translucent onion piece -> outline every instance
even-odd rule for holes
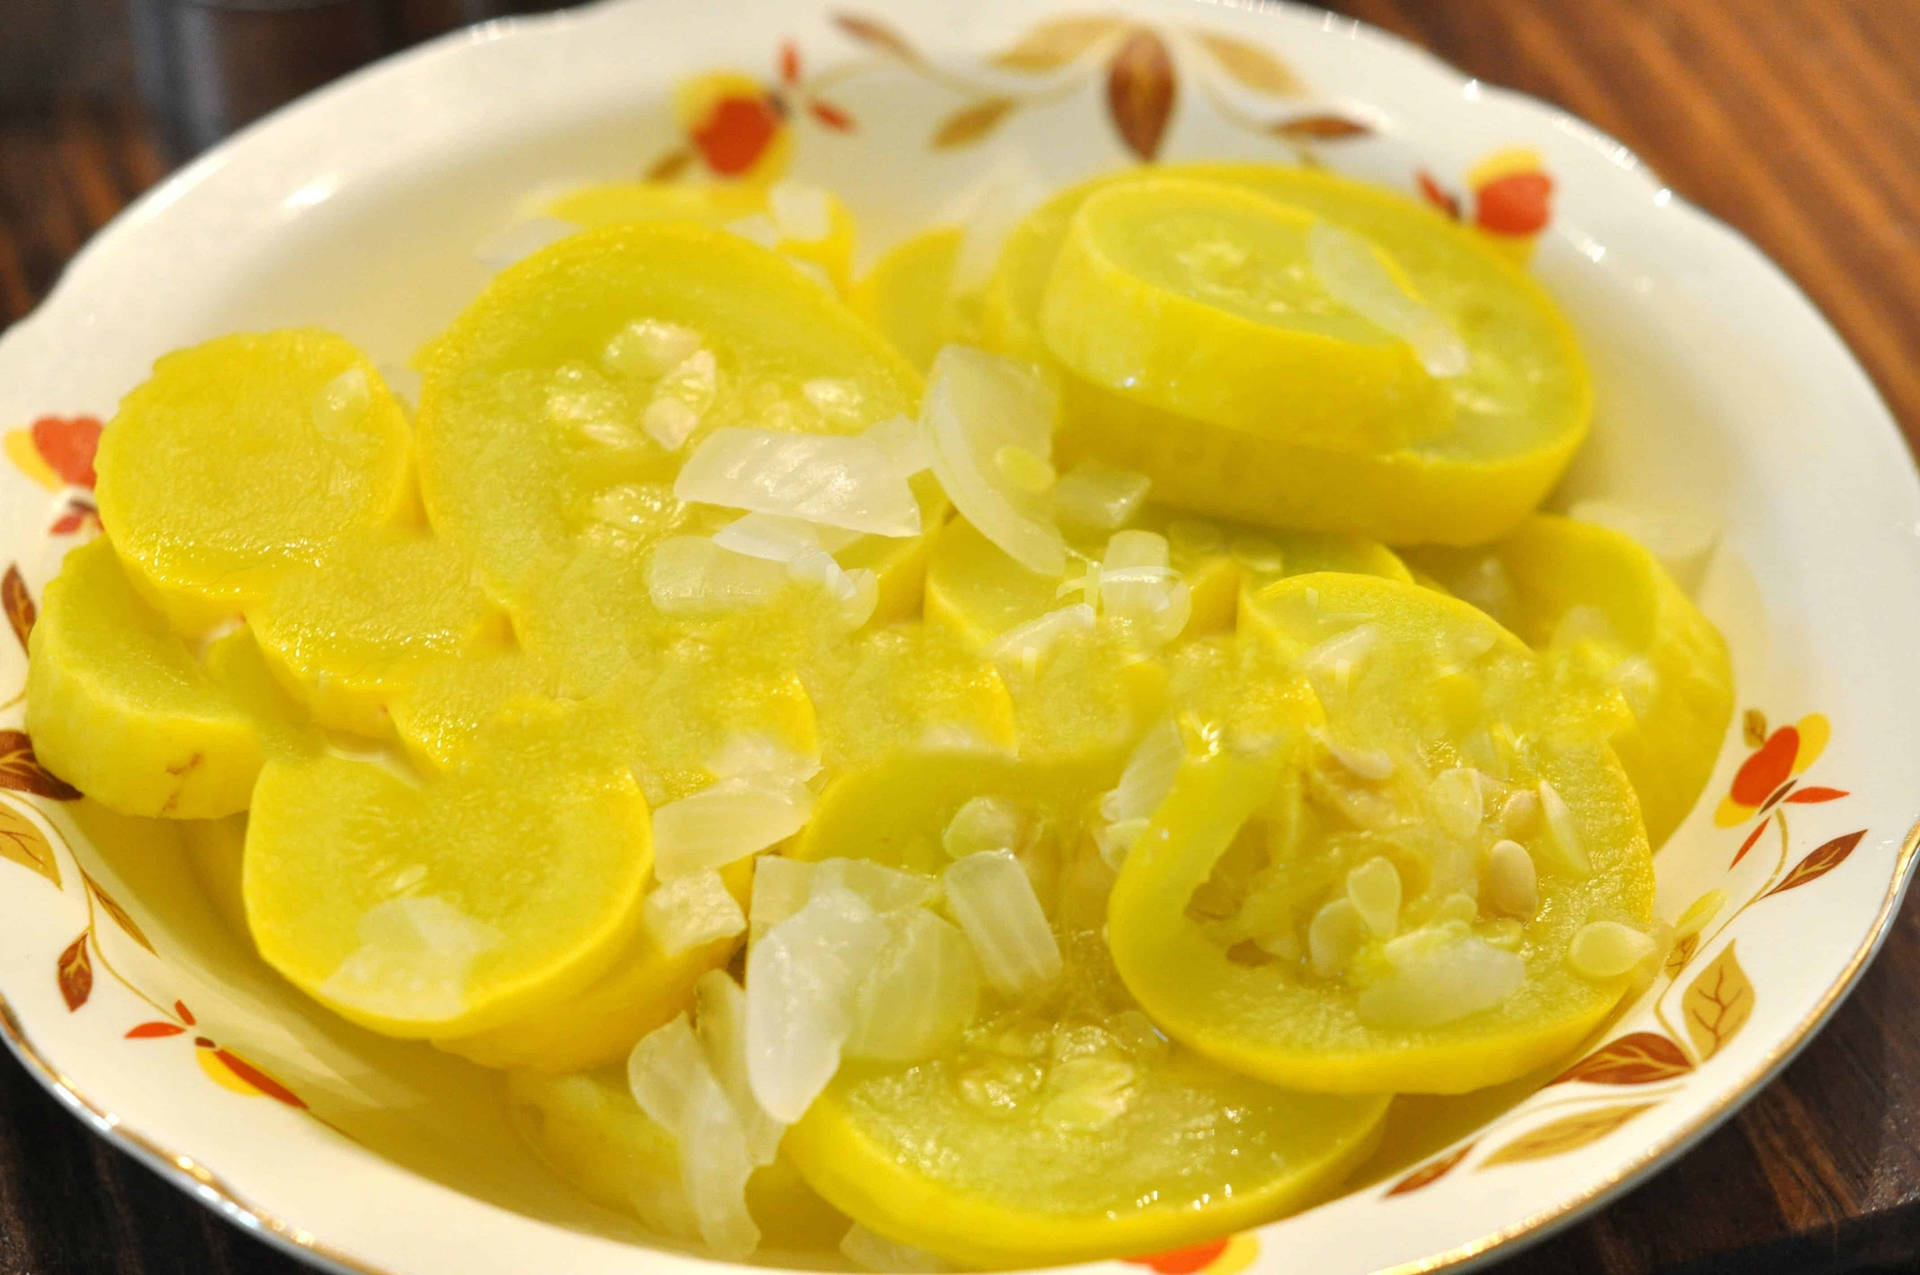
[[[881,447],[893,461],[897,473],[905,478],[932,468],[934,455],[932,439],[926,427],[920,422],[904,416],[895,416],[880,421],[869,427],[862,435]]]
[[[1115,532],[1109,539],[1099,572],[1099,604],[1103,611],[1127,624],[1131,635],[1145,647],[1158,647],[1178,636],[1191,616],[1191,595],[1186,585],[1170,567],[1170,550],[1166,538],[1152,531],[1123,530]]]
[[[915,1275],[922,1272],[943,1272],[953,1269],[934,1254],[886,1239],[856,1223],[848,1231],[839,1246],[840,1251],[857,1269],[881,1275]]]
[[[656,874],[663,882],[705,870],[716,869],[781,842],[801,829],[812,811],[812,794],[805,787],[776,778],[747,776],[722,781],[653,811],[653,836]]]
[[[315,394],[311,409],[314,426],[320,432],[331,437],[344,438],[365,415],[371,405],[371,387],[363,368],[352,367],[333,378]]]
[[[447,900],[434,895],[401,895],[371,907],[358,919],[358,947],[337,966],[320,988],[328,998],[373,1013],[395,1017],[450,1018],[465,1009],[469,977],[473,963],[505,938],[495,926],[471,918]]]
[[[670,879],[651,892],[642,905],[643,919],[650,935],[665,954],[673,955],[716,940],[738,934],[746,928],[745,917],[717,871],[705,870]]]
[[[1186,745],[1177,723],[1168,717],[1148,731],[1133,750],[1114,788],[1102,796],[1099,807],[1101,816],[1112,822],[1117,822],[1150,817],[1166,799],[1186,758]]]
[[[1695,593],[1703,581],[1719,539],[1720,529],[1713,519],[1699,513],[1673,508],[1652,508],[1600,499],[1577,502],[1567,512],[1574,519],[1605,526],[1628,535],[1653,554],[1687,593]]]
[[[763,1110],[751,1092],[746,1059],[746,999],[744,991],[725,970],[709,970],[696,981],[694,993],[694,1029],[715,1077],[733,1105],[746,1140],[749,1157],[756,1166],[772,1163],[786,1127]]]
[[[1048,492],[1034,492],[1007,478],[996,459],[1006,447],[1018,448],[1043,460],[1049,458],[1057,405],[1051,388],[1032,367],[970,347],[951,345],[940,350],[932,365],[922,415],[933,439],[933,471],[954,507],[986,538],[1023,565],[1044,575],[1059,576],[1065,569],[1065,544],[1052,519]]]
[[[1051,983],[1063,971],[1060,950],[1025,870],[1010,851],[992,851],[969,856],[952,864],[944,874],[948,908],[967,934],[989,983],[1004,994],[1018,997]]]
[[[814,549],[802,553],[787,564],[789,577],[806,585],[821,590],[833,605],[840,624],[848,630],[860,628],[872,615],[878,602],[878,579],[873,571],[863,568],[845,570],[824,550]]]
[[[890,935],[856,990],[852,1028],[845,1045],[846,1057],[909,1064],[933,1057],[955,1042],[977,1014],[980,991],[980,970],[971,945],[959,928],[918,906],[886,917]]]
[[[642,428],[667,451],[678,451],[697,428],[716,397],[718,376],[716,360],[711,350],[696,349],[656,384],[652,397],[642,416]]]
[[[860,534],[774,514],[748,513],[721,528],[712,535],[713,542],[731,551],[755,558],[786,564],[810,552],[836,552],[854,542]]]
[[[1024,820],[1018,808],[1004,798],[989,796],[977,796],[963,803],[942,833],[942,846],[955,859],[987,850],[1018,850],[1022,844]]]
[[[804,906],[811,891],[814,864],[769,854],[756,860],[749,906],[749,942],[757,944],[766,932],[796,913]]]
[[[786,574],[780,565],[731,551],[702,536],[672,536],[656,544],[648,562],[648,588],[651,601],[658,610],[669,615],[710,615],[759,607],[771,602],[786,584]]]
[[[653,378],[665,375],[701,349],[703,342],[700,333],[692,328],[662,320],[648,318],[633,321],[611,338],[601,354],[601,364],[609,371],[623,376]]]
[[[1568,962],[1573,969],[1583,977],[1595,980],[1607,980],[1625,975],[1657,950],[1656,940],[1639,929],[1614,921],[1600,921],[1587,924],[1574,934],[1568,949]]]
[[[628,1060],[629,1087],[642,1109],[676,1139],[684,1186],[701,1238],[717,1256],[737,1260],[750,1255],[759,1245],[760,1233],[746,1205],[745,1188],[754,1166],[735,1108],[721,1086],[683,1013],[639,1042]]]
[[[688,458],[673,487],[679,499],[790,517],[827,526],[888,536],[918,535],[922,525],[919,504],[890,456],[880,445],[867,437],[798,433],[738,427],[715,430]]]
[[[1095,626],[1096,616],[1092,606],[1081,603],[1051,611],[1005,632],[991,644],[987,654],[997,662],[1030,672],[1034,672],[1056,644],[1071,637],[1091,633]]]
[[[773,777],[794,784],[803,784],[813,779],[822,769],[818,755],[801,755],[778,740],[761,732],[736,732],[728,737],[719,750],[706,763],[706,769],[718,780],[755,776]]]
[[[831,888],[843,889],[857,895],[878,913],[891,913],[919,907],[936,899],[940,887],[937,879],[927,875],[893,868],[865,859],[831,858],[816,863],[812,886],[815,891]]]
[[[1471,358],[1467,345],[1446,319],[1402,290],[1372,246],[1363,239],[1323,221],[1316,221],[1308,233],[1308,258],[1315,275],[1332,298],[1394,336],[1406,341],[1427,372],[1434,377],[1456,377],[1467,370]]]
[[[774,184],[768,192],[771,215],[783,238],[794,241],[815,242],[825,239],[831,232],[831,205],[827,192],[818,186],[790,179],[785,179]]]
[[[1110,532],[1121,528],[1135,516],[1143,504],[1150,488],[1150,480],[1146,475],[1092,461],[1081,461],[1061,477],[1053,489],[1053,509],[1060,522],[1085,531]]]
[[[791,1124],[803,1114],[837,1071],[843,1044],[852,1028],[853,999],[860,980],[889,936],[889,926],[862,898],[843,888],[816,889],[798,912],[767,932],[750,950],[746,978],[748,1074],[755,1099],[774,1118]]]
[[[1150,825],[1151,821],[1144,817],[1119,820],[1096,827],[1094,834],[1096,847],[1104,863],[1116,873],[1122,868],[1133,846]]]
[[[1317,695],[1324,700],[1336,700],[1344,695],[1379,641],[1381,631],[1373,624],[1362,624],[1324,640],[1308,650],[1302,657],[1302,666]]]
[[[781,239],[780,229],[771,216],[761,213],[753,213],[726,223],[723,229],[764,248],[773,249]]]
[[[1391,972],[1361,992],[1358,1014],[1369,1025],[1389,1028],[1414,1029],[1436,1027],[1499,1005],[1520,988],[1525,976],[1525,962],[1517,954],[1497,948],[1457,925],[1434,930],[1422,930],[1390,942],[1385,949]]]
[[[1389,779],[1396,773],[1397,767],[1391,755],[1381,750],[1352,747],[1339,743],[1322,727],[1313,727],[1310,733],[1336,764],[1353,776],[1369,783],[1377,783]]]

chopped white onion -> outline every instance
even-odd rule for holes
[[[666,880],[649,894],[642,905],[643,920],[650,935],[665,954],[672,955],[742,932],[746,927],[745,917],[717,871],[709,869]]]
[[[757,1249],[760,1233],[746,1205],[745,1188],[755,1166],[735,1107],[722,1087],[683,1013],[638,1042],[628,1059],[629,1088],[644,1112],[673,1136],[677,1144],[683,1184],[702,1239],[718,1256],[740,1260]]]
[[[1352,747],[1339,743],[1322,727],[1315,726],[1309,732],[1336,764],[1353,776],[1368,783],[1379,783],[1391,778],[1397,772],[1397,766],[1391,755],[1382,750]]]
[[[918,1062],[934,1056],[956,1041],[977,1013],[980,990],[979,964],[965,935],[953,925],[920,906],[888,915],[889,937],[861,981],[854,1000],[853,1027],[845,1045],[846,1057],[901,1063]]]
[[[773,514],[747,513],[713,533],[713,542],[737,553],[785,564],[812,550],[838,552],[859,538],[859,533]]]
[[[1150,480],[1146,475],[1092,461],[1082,461],[1061,476],[1053,490],[1053,509],[1061,522],[1081,530],[1111,532],[1122,527],[1138,513],[1150,488]]]
[[[372,906],[360,916],[357,927],[358,947],[335,968],[320,988],[327,999],[375,1014],[398,1018],[451,1018],[466,1008],[468,979],[474,961],[505,938],[497,927],[468,916],[452,903],[437,895],[401,895]]]
[[[1185,742],[1179,727],[1173,719],[1167,718],[1145,733],[1130,755],[1115,787],[1101,797],[1099,806],[1100,816],[1113,823],[1151,817],[1170,793],[1186,756]]]
[[[789,578],[822,590],[833,605],[839,622],[847,630],[860,628],[872,615],[878,603],[878,578],[872,570],[864,568],[845,570],[824,550],[814,549],[802,553],[787,564]]]
[[[785,1126],[765,1112],[753,1095],[747,1071],[745,993],[728,972],[716,968],[703,974],[696,982],[694,992],[694,1029],[715,1077],[733,1105],[746,1140],[749,1157],[756,1166],[773,1162]]]
[[[312,403],[311,413],[314,427],[328,438],[341,438],[356,427],[371,406],[371,387],[364,369],[356,365],[338,374],[317,392]]]
[[[805,784],[819,774],[822,765],[817,755],[802,755],[775,738],[760,732],[734,732],[706,763],[706,769],[717,780],[756,776],[772,778],[791,784]]]
[[[891,456],[875,441],[863,435],[803,434],[772,430],[735,427],[715,430],[687,460],[674,484],[675,495],[682,500],[785,516],[832,527],[887,536],[917,535],[923,527],[919,505]]]
[[[1010,851],[990,851],[959,859],[945,871],[947,905],[972,944],[988,981],[1003,994],[1019,997],[1057,979],[1063,967],[1060,951],[1026,871]]]
[[[668,615],[711,615],[763,606],[774,599],[785,586],[788,578],[781,565],[728,550],[705,536],[672,536],[657,542],[649,558],[647,579],[650,599],[657,609]]]
[[[988,655],[997,662],[1032,673],[1057,644],[1072,637],[1092,633],[1097,618],[1092,606],[1081,603],[1051,611],[1005,632],[989,646]]]
[[[1496,947],[1458,925],[1420,930],[1388,943],[1385,950],[1390,972],[1362,992],[1357,1006],[1361,1021],[1373,1026],[1414,1030],[1436,1027],[1500,1005],[1519,989],[1525,978],[1525,963],[1519,955]]]
[[[755,860],[753,883],[749,907],[749,941],[756,945],[767,931],[790,917],[804,906],[811,891],[814,871],[814,864],[775,855],[766,855]]]
[[[1308,233],[1308,258],[1314,272],[1332,299],[1409,344],[1426,371],[1434,377],[1454,377],[1466,372],[1471,358],[1465,341],[1445,318],[1404,292],[1370,242],[1324,221],[1316,221]]]
[[[1044,575],[1058,576],[1065,569],[1065,543],[1053,522],[1047,494],[1031,490],[1008,479],[997,462],[1003,448],[1014,447],[1043,460],[1049,459],[1057,405],[1053,390],[1034,368],[972,347],[949,345],[936,354],[924,399],[923,416],[934,445],[933,470],[955,509],[991,542],[1026,567]]]
[[[662,881],[726,865],[777,844],[801,830],[812,811],[812,795],[807,788],[776,776],[744,776],[723,781],[657,808],[653,813],[655,872]]]
[[[840,1251],[856,1268],[879,1275],[913,1275],[948,1271],[952,1268],[934,1254],[886,1239],[856,1223],[848,1231],[839,1245]]]
[[[1336,700],[1347,692],[1354,677],[1381,639],[1380,629],[1367,622],[1325,639],[1310,649],[1302,656],[1302,665],[1317,694],[1324,700]]]
[[[728,232],[768,249],[774,248],[782,238],[780,229],[771,216],[763,213],[753,213],[727,223],[723,228]]]
[[[957,859],[975,853],[991,850],[1018,850],[1022,844],[1024,820],[1018,808],[1004,798],[982,795],[969,799],[956,812],[942,833],[942,845],[947,853]]]
[[[1166,538],[1152,531],[1123,530],[1112,533],[1099,569],[1099,604],[1103,612],[1128,624],[1130,634],[1148,648],[1163,645],[1183,632],[1191,613],[1191,594],[1184,581],[1170,568],[1170,548]]]
[[[837,1071],[844,1042],[852,1028],[853,999],[858,983],[891,933],[885,921],[862,898],[843,888],[816,889],[801,910],[768,931],[749,953],[746,984],[748,1073],[754,1098],[773,1118],[790,1123],[803,1114]]]
[[[702,337],[697,330],[663,320],[644,318],[628,324],[611,338],[601,354],[601,363],[610,372],[631,377],[658,378],[679,366],[703,347]]]
[[[1695,594],[1703,580],[1719,540],[1720,530],[1714,520],[1698,512],[1669,507],[1657,509],[1600,499],[1577,502],[1569,510],[1570,517],[1625,533],[1654,555],[1686,593]]]
[[[888,867],[870,860],[835,857],[815,863],[812,890],[843,889],[860,897],[877,913],[893,913],[916,908],[932,901],[938,894],[939,884],[936,878],[920,873]]]
[[[1104,863],[1116,873],[1122,868],[1132,848],[1152,823],[1147,817],[1135,817],[1097,826],[1093,833],[1097,849]]]
[[[898,474],[909,478],[931,468],[933,463],[933,444],[930,434],[921,422],[904,416],[894,416],[879,421],[864,431],[863,436],[879,445],[891,459]]]

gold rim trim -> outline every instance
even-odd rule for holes
[[[1893,876],[1872,925],[1828,990],[1784,1038],[1707,1110],[1634,1156],[1626,1165],[1579,1194],[1512,1225],[1433,1256],[1381,1269],[1375,1275],[1434,1275],[1477,1260],[1502,1247],[1572,1221],[1655,1168],[1672,1153],[1691,1144],[1755,1094],[1812,1037],[1854,987],[1893,925],[1920,852],[1920,821],[1907,834],[1895,858]],[[296,1255],[325,1262],[358,1275],[395,1275],[325,1244],[310,1232],[251,1202],[219,1175],[191,1157],[169,1149],[130,1127],[118,1116],[79,1092],[31,1041],[9,1002],[0,994],[0,1035],[30,1074],[111,1143],[116,1143],[237,1223]]]

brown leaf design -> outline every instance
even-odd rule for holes
[[[905,38],[881,21],[865,15],[849,13],[839,13],[834,16],[835,23],[851,38],[910,64],[920,64],[922,60],[919,54]]]
[[[27,648],[30,632],[37,617],[35,606],[17,564],[10,564],[0,582],[0,606],[3,606],[8,623],[23,650]]]
[[[1745,710],[1743,717],[1743,735],[1746,745],[1752,749],[1758,749],[1766,743],[1768,737],[1767,720],[1765,713],[1756,708]]]
[[[1371,135],[1374,130],[1370,124],[1334,113],[1316,113],[1292,117],[1275,123],[1270,131],[1279,136],[1298,141],[1343,141]]]
[[[1866,834],[1863,829],[1828,841],[1806,856],[1789,871],[1783,880],[1763,897],[1770,897],[1812,882],[1836,868],[1849,856]]]
[[[17,730],[0,730],[0,788],[26,792],[56,800],[78,800],[81,793],[49,772],[38,762],[27,734]]]
[[[1694,1068],[1691,1060],[1678,1043],[1661,1033],[1641,1031],[1628,1034],[1605,1044],[1575,1063],[1549,1083],[1581,1082],[1605,1085],[1637,1085],[1655,1083],[1686,1074]]]
[[[1384,1194],[1387,1196],[1403,1195],[1422,1189],[1443,1177],[1463,1161],[1476,1144],[1470,1143],[1422,1166],[1399,1181]]]
[[[1103,16],[1077,15],[1049,20],[1034,26],[1013,45],[992,59],[996,65],[1007,69],[1030,72],[1052,71],[1069,64],[1085,54],[1102,40],[1118,32],[1124,25],[1119,19]]]
[[[90,874],[82,873],[87,887],[101,907],[125,933],[149,952],[155,952],[154,946],[128,912]]]
[[[1275,56],[1256,45],[1217,33],[1196,32],[1196,38],[1226,74],[1241,86],[1260,93],[1283,96],[1297,95],[1304,91],[1304,86],[1290,69]]]
[[[1751,1014],[1755,997],[1754,988],[1737,959],[1734,943],[1730,942],[1692,981],[1682,998],[1682,1008],[1687,1030],[1700,1061],[1704,1063],[1723,1049],[1741,1029]]]
[[[1011,98],[991,97],[953,113],[941,124],[932,137],[930,145],[937,149],[948,149],[971,145],[987,137],[1006,117],[1016,104]]]
[[[56,972],[59,988],[70,1012],[79,1010],[89,999],[93,985],[93,973],[89,945],[90,931],[85,931],[59,955]]]
[[[1521,1135],[1492,1153],[1478,1165],[1480,1169],[1553,1157],[1582,1148],[1600,1140],[1656,1105],[1654,1101],[1606,1106],[1580,1111],[1551,1120]]]
[[[1670,977],[1676,976],[1687,964],[1697,949],[1699,941],[1699,934],[1688,934],[1676,940],[1670,949],[1664,965],[1664,971]]]
[[[24,813],[5,803],[0,803],[0,859],[10,860],[38,873],[57,888],[62,885],[56,856],[45,836]]]
[[[1142,161],[1152,161],[1156,156],[1174,108],[1177,93],[1175,69],[1168,49],[1158,35],[1144,28],[1133,32],[1113,57],[1108,73],[1107,94],[1111,117],[1124,142]]]
[[[655,162],[644,174],[644,180],[650,182],[670,182],[678,178],[691,164],[693,157],[692,152],[684,147],[667,153]]]

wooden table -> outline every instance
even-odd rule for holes
[[[1747,233],[1806,288],[1864,361],[1912,441],[1920,441],[1920,59],[1920,2],[1897,0],[1351,0],[1331,7],[1414,38],[1475,75],[1560,103],[1633,147],[1679,192]],[[1504,1273],[1805,1272],[1920,1265],[1920,896],[1914,899],[1855,995],[1785,1074],[1689,1156],[1607,1210],[1498,1268]],[[291,1272],[301,1268],[236,1231],[87,1133],[10,1062],[0,1064],[0,1275],[66,1275],[79,1272]],[[139,109],[111,90],[116,77],[91,60],[26,102],[0,100],[0,322],[20,316],[50,287],[65,260],[128,199],[158,179],[169,165]]]

